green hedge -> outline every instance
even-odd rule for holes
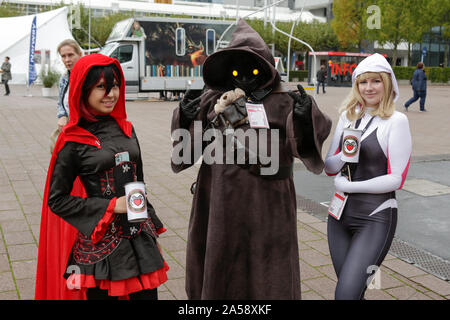
[[[408,67],[398,66],[394,66],[393,69],[395,75],[397,80],[409,80],[412,78],[413,74],[416,69],[416,67]]]
[[[434,83],[447,83],[450,79],[450,67],[444,67],[446,68],[438,67],[425,67],[425,71],[427,76],[427,79]],[[413,74],[417,67],[394,66],[393,70],[398,81],[399,80],[409,80],[412,78]],[[301,81],[308,78],[308,70],[301,70],[299,71],[289,71],[289,81],[292,81],[293,78],[297,78]]]
[[[450,79],[450,67],[443,68],[441,67],[428,67],[430,68],[425,67],[426,73],[428,70],[427,77],[432,82],[443,83],[447,83]]]
[[[300,80],[298,81],[303,81],[303,79],[307,79],[308,77],[308,71],[306,70],[302,70],[298,71],[289,71],[289,81],[292,81],[293,78],[296,78]]]
[[[431,82],[440,83],[447,83],[450,79],[450,67],[443,68],[441,67],[425,67],[425,72],[427,76],[427,80],[431,80]],[[397,80],[410,80],[413,74],[417,67],[412,67],[394,66],[393,69]]]

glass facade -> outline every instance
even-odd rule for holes
[[[411,56],[411,65],[413,66],[422,60],[422,51],[427,51],[423,59],[425,66],[443,66],[445,59],[445,55],[447,55],[447,66],[450,66],[450,52],[449,48],[450,44],[448,40],[446,42],[442,35],[443,27],[437,26],[438,27],[433,27],[431,31],[423,37],[422,43],[417,43],[412,45]]]

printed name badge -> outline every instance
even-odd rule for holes
[[[264,128],[269,129],[269,125],[267,117],[264,106],[263,104],[258,104],[246,103],[246,107],[249,121],[251,128]]]
[[[332,216],[337,220],[339,220],[341,216],[347,200],[348,196],[349,195],[346,195],[342,192],[336,191],[331,201],[330,202],[328,213]]]
[[[129,156],[129,155],[128,151],[124,151],[126,152],[123,152],[115,154],[115,164],[118,165],[123,162],[125,162],[130,161]]]

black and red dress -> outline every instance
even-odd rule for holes
[[[119,99],[111,115],[96,116],[97,121],[90,122],[80,117],[79,104],[81,87],[88,71],[94,65],[116,63],[121,71],[117,60],[97,54],[81,58],[72,71],[70,87],[70,122],[63,130],[57,142],[51,160],[45,189],[41,225],[35,299],[86,299],[86,289],[94,287],[107,290],[109,295],[125,298],[132,293],[147,289],[154,289],[167,280],[166,272],[169,268],[163,259],[156,243],[157,235],[165,230],[152,207],[148,202],[149,218],[142,223],[128,223],[126,214],[114,214],[115,200],[124,194],[124,184],[133,181],[143,181],[143,169],[140,147],[132,125],[126,120],[123,73]],[[125,161],[116,163],[115,155],[126,151],[130,157]]]

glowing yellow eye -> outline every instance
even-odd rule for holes
[[[238,73],[236,70],[232,70],[234,71],[232,73],[234,77],[237,77]]]
[[[253,72],[254,75],[258,75],[259,74],[259,70],[258,69],[254,69]]]

